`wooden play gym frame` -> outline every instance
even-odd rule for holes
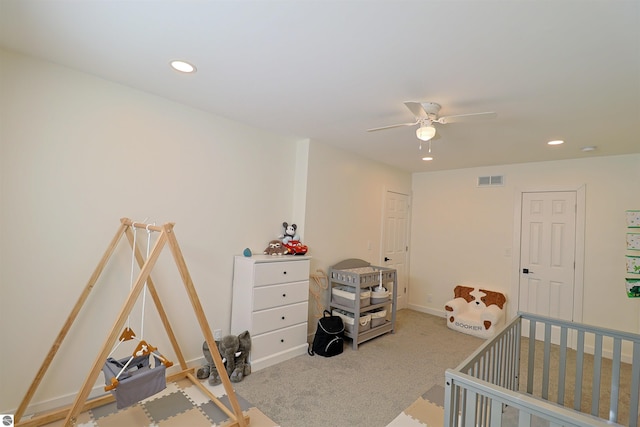
[[[115,400],[111,393],[88,400],[90,392],[98,377],[111,349],[117,341],[128,317],[145,285],[153,300],[179,363],[181,371],[167,376],[167,382],[188,378],[217,406],[230,417],[228,427],[244,427],[249,425],[249,417],[243,414],[219,353],[211,330],[193,284],[181,251],[173,231],[174,223],[167,223],[161,226],[134,222],[127,218],[122,218],[120,227],[107,249],[72,310],[18,408],[14,416],[15,425],[20,427],[39,426],[64,418],[64,426],[74,426],[80,412],[110,403]],[[134,253],[140,272],[117,318],[73,404],[67,407],[47,412],[21,422],[22,417],[64,339],[117,246],[122,236],[126,235]],[[150,274],[163,248],[168,243],[195,314],[212,355],[214,362],[231,405],[231,410],[208,390],[194,375],[194,368],[188,368]],[[154,231],[160,233],[146,261],[135,243],[133,227]]]

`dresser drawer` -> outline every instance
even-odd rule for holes
[[[276,353],[286,351],[292,348],[306,343],[307,335],[307,323],[303,323],[297,325],[252,337],[252,343],[251,356],[252,360],[258,360]]]
[[[281,283],[301,281],[309,279],[309,263],[306,259],[299,261],[288,261],[265,263],[256,263],[254,273],[254,286],[260,286]]]
[[[291,304],[308,300],[308,295],[309,283],[307,279],[306,281],[302,282],[291,283],[258,287],[253,290],[254,302],[253,311],[257,311],[270,308]]]
[[[253,335],[256,335],[282,328],[294,325],[300,323],[307,322],[308,316],[308,303],[306,302],[258,311],[253,313]]]

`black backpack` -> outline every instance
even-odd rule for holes
[[[335,356],[342,353],[344,342],[343,338],[344,326],[341,317],[332,315],[328,310],[324,310],[323,317],[319,319],[313,342],[309,347],[308,354],[312,356],[316,354],[327,357]]]

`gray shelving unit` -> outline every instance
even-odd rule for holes
[[[345,330],[345,336],[352,340],[353,349],[357,351],[357,346],[361,343],[387,333],[395,333],[397,298],[397,274],[395,269],[378,266],[372,266],[369,262],[359,259],[347,259],[330,267],[328,277],[329,282],[327,306],[332,313],[335,309],[354,314],[354,322],[352,331]],[[372,304],[361,307],[361,292],[376,288],[382,279],[382,284],[390,293],[388,300],[380,303]],[[361,330],[359,320],[361,315],[378,311],[380,309],[386,309],[387,313],[383,323],[377,326]],[[333,298],[333,289],[337,286],[347,286],[354,291],[355,299],[352,306]]]

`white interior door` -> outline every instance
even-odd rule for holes
[[[565,192],[540,192],[522,193],[519,299],[519,310],[541,315],[572,321],[574,308],[575,264],[576,242],[576,192],[569,191]]]
[[[408,287],[407,270],[409,250],[408,245],[408,229],[409,195],[387,191],[385,197],[385,206],[382,255],[382,266],[396,269],[398,286],[397,293],[397,309],[406,308]]]

